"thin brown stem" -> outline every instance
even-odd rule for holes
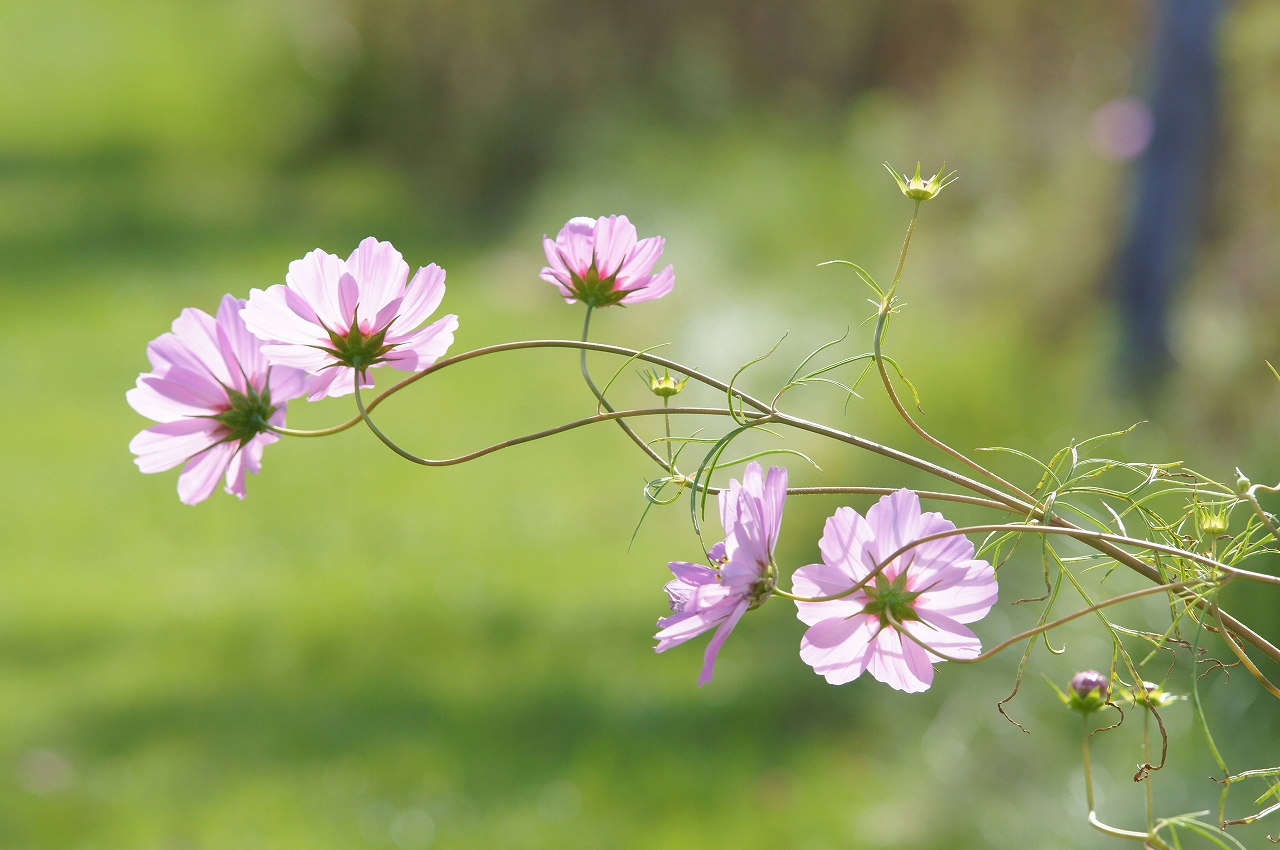
[[[1049,631],[1077,619],[1096,612],[1112,605],[1155,594],[1193,586],[1201,582],[1186,581],[1144,588],[1114,597],[1079,610],[1068,615],[1017,634],[986,651],[970,658],[962,658],[951,656],[931,647],[907,629],[890,615],[889,620],[896,630],[928,652],[948,662],[968,664],[984,661],[998,654],[1008,648],[1027,639]]]

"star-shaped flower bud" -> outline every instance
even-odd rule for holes
[[[932,177],[927,180],[921,178],[921,163],[917,163],[914,176],[909,176],[905,173],[899,174],[887,162],[883,164],[893,177],[903,194],[910,199],[918,201],[930,200],[938,194],[945,187],[957,179],[955,170],[947,174],[944,161],[941,169]]]
[[[651,392],[660,397],[669,398],[678,394],[683,390],[688,380],[688,376],[678,381],[670,376],[666,368],[660,377],[655,370],[641,373],[643,377],[647,378]]]

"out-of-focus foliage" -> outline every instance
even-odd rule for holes
[[[1167,402],[1145,412],[1112,392],[1111,260],[1127,210],[1127,171],[1095,154],[1090,121],[1105,101],[1142,92],[1152,10],[1140,2],[623,3],[619,2],[51,2],[0,5],[0,294],[7,310],[0,524],[6,586],[0,621],[0,844],[13,848],[632,847],[1097,846],[1083,819],[1075,719],[1033,678],[1010,710],[1035,732],[1029,739],[995,713],[1017,659],[942,670],[931,693],[907,698],[866,681],[831,689],[795,658],[800,627],[784,604],[769,603],[736,631],[710,688],[695,690],[698,648],[654,658],[648,646],[667,558],[697,556],[683,507],[653,513],[627,552],[649,470],[610,429],[523,449],[456,471],[410,469],[362,433],[272,447],[243,504],[221,495],[195,510],[177,504],[171,476],[138,476],[124,446],[143,422],[122,399],[144,362],[143,347],[183,308],[281,281],[288,261],[319,245],[342,254],[369,233],[394,240],[411,262],[446,265],[460,348],[522,336],[573,336],[581,318],[538,279],[539,239],[573,215],[624,212],[667,240],[678,288],[663,301],[598,317],[598,336],[640,346],[671,340],[673,352],[712,371],[731,371],[791,329],[788,345],[747,379],[754,388],[789,373],[805,342],[833,339],[871,310],[849,277],[816,262],[843,256],[882,274],[895,258],[909,209],[878,164],[958,167],[961,179],[923,212],[890,345],[921,391],[931,427],[963,448],[1001,443],[1046,456],[1065,441],[1151,418],[1126,449],[1153,461],[1182,456],[1221,478],[1242,462],[1256,481],[1280,474],[1278,390],[1260,360],[1276,357],[1276,138],[1280,122],[1280,17],[1266,0],[1235,3],[1223,29],[1224,106],[1221,151],[1207,238],[1180,308]],[[445,375],[388,405],[385,424],[412,449],[460,449],[594,409],[568,357],[543,353]],[[1276,712],[1247,681],[1227,691],[1206,679],[1232,767],[1271,766]],[[1210,762],[1182,705],[1169,711],[1175,758],[1154,782],[1163,809],[1210,806]],[[1129,726],[1095,745],[1104,812],[1137,813],[1135,729]],[[1035,616],[1004,603],[1037,592],[1040,564],[1031,556],[1002,572],[1002,604],[979,632],[988,643]],[[782,536],[786,564],[805,564],[833,500],[792,501]],[[1107,665],[1107,645],[1084,624],[1061,633],[1072,654],[1035,660],[1061,684],[1077,669]],[[830,451],[819,457],[827,482],[924,485],[875,461]],[[887,442],[912,439],[873,392],[849,405],[846,427]],[[339,403],[294,409],[292,425],[326,425],[350,413]],[[844,399],[818,389],[792,402],[839,421]],[[1280,627],[1262,595],[1228,602],[1263,626]],[[1035,473],[998,459],[1008,475]]]

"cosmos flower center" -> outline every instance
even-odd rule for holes
[[[269,386],[260,392],[250,382],[245,393],[227,387],[227,393],[230,406],[226,411],[213,417],[228,429],[229,433],[224,439],[244,444],[260,433],[269,429],[271,417],[277,408],[272,405]]]
[[[863,613],[879,617],[882,626],[889,626],[891,620],[901,623],[906,621],[919,619],[913,607],[914,601],[920,596],[920,592],[913,592],[906,590],[907,574],[905,570],[891,581],[881,573],[876,576],[874,588],[868,587],[864,589],[868,601],[864,608]]]
[[[584,276],[580,276],[570,268],[569,272],[572,283],[572,288],[577,298],[592,307],[610,306],[619,302],[626,296],[628,292],[615,290],[616,274],[601,279],[594,260]]]
[[[771,563],[764,566],[760,578],[751,587],[748,597],[751,601],[749,610],[753,610],[761,605],[770,597],[777,582],[777,568]]]
[[[385,343],[387,327],[371,333],[362,330],[357,317],[353,317],[350,328],[345,334],[325,327],[332,344],[332,348],[321,348],[345,365],[357,369],[366,369],[385,360],[385,355],[395,347]]]

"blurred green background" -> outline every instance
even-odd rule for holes
[[[1105,101],[1144,92],[1155,13],[1145,1],[641,2],[575,0],[97,0],[0,3],[0,349],[13,368],[1,385],[0,846],[22,850],[350,848],[1040,848],[1109,846],[1085,824],[1076,726],[1039,677],[1109,664],[1109,648],[1089,622],[1056,635],[1067,655],[1037,654],[1012,713],[1034,733],[1027,737],[995,712],[1016,671],[1013,654],[972,669],[943,665],[930,692],[906,696],[868,679],[830,688],[796,657],[802,627],[784,602],[765,606],[733,634],[710,687],[695,688],[702,642],[656,657],[650,646],[668,560],[698,554],[684,505],[651,513],[628,550],[649,468],[614,427],[579,432],[442,471],[405,465],[363,431],[272,446],[243,503],[220,493],[195,509],[178,504],[174,474],[140,476],[125,446],[145,422],[124,403],[151,340],[184,308],[281,282],[288,262],[318,245],[344,256],[367,234],[394,241],[414,266],[438,261],[450,274],[445,308],[462,316],[455,351],[513,338],[575,336],[582,317],[539,280],[540,238],[574,215],[628,214],[644,234],[665,235],[678,286],[665,300],[599,315],[594,338],[641,346],[670,341],[670,355],[723,375],[791,333],[746,385],[769,393],[809,348],[854,327],[847,354],[865,348],[869,305],[849,274],[816,263],[845,257],[889,277],[910,209],[879,164],[957,167],[962,178],[922,211],[891,346],[921,391],[930,428],[963,449],[1000,443],[1045,456],[1068,440],[1150,419],[1122,449],[1131,457],[1187,460],[1222,480],[1240,463],[1257,482],[1280,476],[1280,391],[1261,363],[1279,356],[1280,7],[1266,0],[1235,2],[1221,28],[1222,118],[1206,231],[1172,317],[1176,368],[1142,405],[1118,383],[1111,266],[1132,194],[1132,172],[1098,154],[1090,122]],[[444,372],[383,407],[385,427],[411,449],[440,456],[593,411],[568,351],[491,358]],[[1205,695],[1233,770],[1280,764],[1280,713],[1251,680],[1212,675]],[[1154,787],[1163,814],[1214,806],[1213,766],[1183,702],[1168,711],[1173,750]],[[1141,821],[1136,723],[1097,743],[1102,815],[1127,827]],[[794,393],[796,408],[867,436],[921,451],[874,390],[850,403],[823,388]],[[786,445],[813,451],[822,473],[791,464],[793,482],[925,486],[929,482],[852,451],[792,437]],[[1035,620],[1010,600],[1036,593],[1041,567],[1031,556],[1002,571],[1002,602],[978,631],[990,643]],[[822,521],[843,499],[791,500],[780,555],[790,568],[814,560]],[[350,416],[349,399],[293,406],[290,425],[316,427]],[[1239,598],[1232,604],[1273,637],[1280,626],[1273,599]],[[1130,610],[1131,626],[1161,622],[1156,602]],[[618,398],[644,402],[639,382],[624,377]],[[996,460],[1006,473],[1034,480],[1033,470]],[[1268,823],[1239,835],[1260,845]],[[1116,574],[1112,592],[1139,585]]]

